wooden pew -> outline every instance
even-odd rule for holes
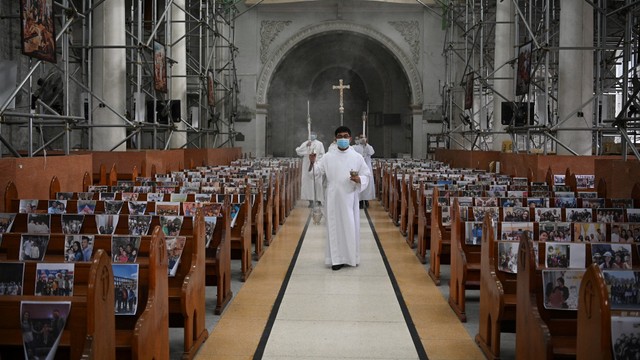
[[[399,175],[397,171],[394,171],[391,179],[390,196],[389,211],[389,215],[396,226],[400,225],[401,196],[401,185],[404,181],[405,176],[404,172],[399,180],[398,177]]]
[[[408,228],[408,217],[409,197],[409,193],[412,186],[412,176],[403,175],[403,177],[400,183],[400,203],[399,222],[400,232],[403,236],[407,236]]]
[[[221,314],[224,309],[232,297],[231,284],[231,253],[230,240],[231,236],[229,206],[228,202],[224,202],[221,212],[223,216],[218,218],[214,231],[213,237],[209,246],[206,251],[205,267],[206,271],[206,286],[217,286],[217,292],[216,305],[213,312],[217,315]]]
[[[241,261],[241,281],[246,281],[253,270],[251,251],[252,253],[251,236],[252,211],[250,186],[246,185],[245,188],[245,201],[241,205],[236,220],[235,225],[231,230],[231,236],[230,241],[232,258],[239,258]]]
[[[255,186],[257,193],[253,194],[255,197],[255,201],[252,207],[252,215],[251,230],[252,242],[254,245],[256,260],[259,260],[262,256],[264,252],[263,246],[266,241],[264,234],[264,206],[263,201],[264,201],[262,180],[260,179]]]
[[[442,224],[442,217],[441,208],[438,202],[439,192],[438,188],[433,188],[433,194],[431,218],[430,265],[428,273],[436,285],[440,285],[440,263],[450,263],[451,231],[446,229]]]
[[[610,360],[614,358],[611,334],[611,318],[612,314],[609,304],[609,294],[602,272],[597,264],[592,264],[587,269],[582,279],[579,295],[579,299],[577,319],[577,359],[595,359]]]
[[[418,204],[417,200],[419,195],[418,189],[414,186],[413,181],[413,175],[409,181],[409,185],[407,195],[408,195],[407,202],[408,206],[407,217],[407,243],[411,248],[415,248],[415,237],[418,231]]]
[[[424,183],[421,183],[417,195],[417,204],[418,222],[416,255],[422,264],[426,264],[427,261],[426,256],[426,252],[431,243],[431,213],[427,213],[426,207],[428,202],[431,197],[427,198],[425,192]]]
[[[274,213],[274,200],[273,200],[275,189],[275,184],[273,176],[269,176],[267,183],[266,192],[266,197],[264,203],[264,219],[263,221],[264,225],[265,245],[269,246],[271,243],[273,238],[274,230],[273,220],[274,218],[273,211]]]
[[[0,315],[3,320],[0,324],[0,358],[23,358],[23,346],[21,326],[20,301],[71,301],[71,309],[69,313],[57,352],[58,358],[67,357],[73,359],[90,359],[94,358],[107,359],[115,359],[115,326],[114,303],[114,284],[110,258],[104,251],[100,250],[94,254],[93,262],[76,264],[74,271],[74,296],[66,296],[46,297],[30,295],[34,293],[36,272],[36,262],[25,262],[23,296],[0,296]]]
[[[500,359],[500,338],[501,332],[514,332],[516,324],[517,292],[517,275],[498,270],[499,255],[497,242],[495,238],[495,233],[490,214],[485,214],[483,225],[481,257],[479,328],[475,340],[487,359]]]
[[[516,339],[516,355],[518,359],[535,359],[572,358],[576,356],[577,315],[575,311],[550,310],[544,309],[544,303],[542,274],[535,261],[533,242],[525,233],[520,243],[518,257],[517,292]],[[540,257],[544,256],[541,251]]]
[[[465,295],[466,289],[478,289],[480,286],[480,274],[481,246],[475,245],[467,245],[465,239],[465,222],[461,218],[461,208],[458,203],[458,199],[454,197],[454,202],[451,207],[451,254],[449,304],[461,321],[466,323],[466,300]],[[463,209],[468,213],[468,208]]]
[[[205,323],[205,223],[202,209],[198,209],[194,218],[192,235],[187,238],[175,276],[168,278],[169,310],[169,323],[171,327],[179,327],[184,329],[184,346],[183,359],[193,359],[200,347],[208,337],[208,332]]]

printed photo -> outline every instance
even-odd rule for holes
[[[605,199],[603,198],[582,198],[582,207],[585,208],[589,208],[594,209],[603,208],[605,205]]]
[[[499,255],[498,269],[505,272],[517,274],[518,251],[519,247],[519,242],[498,241],[498,257]]]
[[[154,193],[147,193],[147,201],[150,202],[162,202],[164,198],[164,193],[158,192]]]
[[[93,200],[94,194],[93,192],[78,192],[77,194],[78,200]]]
[[[178,202],[156,202],[155,211],[155,215],[160,216],[175,216],[180,215],[180,203]]]
[[[576,208],[577,206],[577,198],[573,197],[557,197],[557,195],[554,199],[554,207],[561,208]]]
[[[484,221],[485,214],[488,212],[494,221],[498,221],[499,213],[499,207],[479,207],[477,206],[472,208],[473,216],[473,220],[481,222]]]
[[[553,182],[554,186],[560,185],[564,185],[566,176],[564,175],[555,175],[554,173],[553,178]]]
[[[106,185],[91,185],[88,187],[88,191],[91,192],[97,193],[108,192],[108,186]]]
[[[577,185],[576,187],[578,190],[583,189],[594,189],[595,187],[595,175],[575,175],[576,179],[576,183]]]
[[[602,269],[619,269],[628,270],[632,269],[632,244],[618,244],[606,243],[604,244],[591,244],[592,263],[596,263]]]
[[[500,222],[501,229],[501,233],[500,240],[505,241],[515,241],[519,242],[522,238],[525,231],[529,239],[534,239],[534,226],[533,222]]]
[[[85,215],[81,214],[62,214],[61,219],[62,232],[65,234],[79,234],[81,231]]]
[[[147,206],[147,202],[145,201],[129,201],[128,204],[129,215],[141,215],[145,214]]]
[[[50,200],[48,203],[48,208],[47,210],[48,214],[62,214],[66,213],[66,210],[67,200]]]
[[[80,214],[90,215],[95,213],[96,201],[97,200],[78,200],[77,203],[77,213]]]
[[[616,243],[627,243],[640,242],[640,223],[611,223],[611,242]]]
[[[54,359],[60,339],[64,329],[71,307],[71,301],[21,301],[20,314],[24,355],[24,359]]]
[[[198,203],[210,202],[211,200],[211,194],[195,194],[195,202]]]
[[[586,244],[566,243],[561,243],[547,242],[545,246],[546,250],[546,259],[545,266],[548,268],[579,268],[584,269],[586,264],[585,262]]]
[[[580,191],[578,192],[577,193],[577,197],[583,199],[594,199],[598,197],[598,193],[597,192],[585,191]]]
[[[207,216],[204,218],[205,222],[205,243],[206,241],[205,247],[208,248],[212,239],[213,239],[214,232],[217,221],[217,217],[215,216]]]
[[[535,208],[535,222],[553,222],[562,221],[562,213],[560,208]]]
[[[540,208],[544,208],[548,207],[548,199],[541,197],[530,197],[526,199],[526,203],[528,207]]]
[[[539,234],[538,238],[540,242],[571,242],[571,235],[572,231],[571,227],[571,223],[567,222],[543,222],[539,224]]]
[[[606,224],[588,222],[590,223],[573,223],[573,238],[575,242],[599,242],[606,241]]]
[[[180,231],[182,226],[183,220],[183,216],[160,216],[159,220],[161,227],[163,231],[166,236],[176,236],[180,235]]]
[[[116,215],[120,214],[122,208],[124,203],[122,200],[105,200],[104,203],[104,213],[110,215]]]
[[[579,290],[581,281],[584,274],[584,270],[542,270],[543,284],[544,305],[547,309],[570,310],[577,310]]]
[[[203,203],[202,206],[203,211],[205,217],[221,217],[223,216],[222,211],[222,203],[208,202],[210,203]]]
[[[566,208],[565,211],[566,221],[571,222],[589,222],[593,221],[593,213],[592,209],[588,208]]]
[[[138,264],[112,264],[114,280],[115,311],[116,315],[135,315],[137,310],[138,288],[139,267]]]
[[[24,268],[25,264],[22,262],[4,262],[0,262],[0,296],[7,295],[23,295]]]
[[[49,235],[38,235],[23,234],[21,237],[19,261],[35,260],[39,261],[43,260],[48,245],[49,239]]]
[[[111,248],[112,250],[112,259],[113,263],[135,263],[137,258],[138,253],[141,241],[141,236],[121,235],[113,235],[112,238]]]
[[[74,263],[37,263],[36,268],[35,291],[34,295],[39,296],[73,296],[74,276]]]
[[[611,316],[611,336],[614,358],[616,360],[632,359],[638,355],[638,344],[640,344],[640,317],[632,316]]]
[[[505,208],[508,207],[523,207],[524,202],[522,198],[514,197],[504,197],[500,198],[500,203],[501,207]]]
[[[128,220],[129,235],[147,235],[151,224],[152,219],[152,215],[129,215]]]
[[[72,200],[73,198],[74,193],[72,192],[57,192],[56,195],[56,199],[59,200]]]
[[[3,234],[11,231],[12,227],[16,214],[12,213],[0,213],[0,240],[2,235]]]
[[[165,46],[157,41],[153,41],[154,71],[154,88],[155,90],[163,93],[167,93],[168,89],[167,82],[167,76],[166,53]]]
[[[119,219],[119,215],[96,214],[95,217],[96,226],[99,234],[114,234],[115,230],[116,230]]]
[[[171,193],[170,196],[170,202],[185,202],[187,199],[187,194],[183,193]]]
[[[468,245],[480,245],[482,240],[482,222],[468,221],[465,224],[465,243]]]
[[[626,208],[627,217],[627,221],[629,222],[640,223],[640,209],[630,208]]]
[[[609,223],[614,222],[624,222],[624,209],[618,208],[601,208],[596,210],[596,221],[599,222]]]
[[[37,211],[38,203],[39,201],[35,199],[21,199],[19,203],[19,213],[34,213]]]
[[[66,261],[71,262],[88,262],[92,260],[92,256],[94,245],[94,235],[66,235],[65,238]]]
[[[105,201],[108,200],[115,200],[115,193],[113,192],[100,192],[99,195],[99,200]]]
[[[31,234],[50,234],[50,220],[51,214],[43,214],[29,213],[27,219],[28,223],[27,224],[27,232]]]
[[[627,198],[625,199],[611,199],[611,207],[614,208],[619,208],[630,209],[634,208],[634,203],[633,199]]]
[[[185,246],[186,238],[185,236],[172,236],[166,237],[166,241],[168,260],[168,276],[172,277],[176,275],[181,256]]]
[[[121,194],[122,200],[122,201],[126,201],[128,202],[133,201],[137,201],[139,194],[138,192],[124,192]]]
[[[526,207],[504,207],[503,210],[503,221],[510,222],[530,222],[530,217],[529,212],[530,208]]]
[[[640,300],[637,295],[640,290],[640,271],[636,270],[604,270],[603,272],[604,278],[609,290],[610,304],[612,310],[637,310],[640,304]]]

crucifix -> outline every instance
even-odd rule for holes
[[[340,94],[340,101],[339,105],[340,117],[340,125],[343,126],[344,103],[343,89],[350,89],[350,85],[344,85],[343,83],[343,79],[339,79],[339,85],[334,85],[332,86],[333,90],[339,90]]]

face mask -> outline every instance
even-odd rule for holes
[[[312,141],[316,140],[317,136],[315,135],[311,135],[310,138],[311,142]]]
[[[349,147],[349,139],[337,139],[337,146],[342,149],[347,149],[345,148]]]

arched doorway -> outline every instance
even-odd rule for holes
[[[368,139],[376,150],[377,156],[389,157],[412,152],[412,107],[416,102],[416,87],[415,79],[407,79],[406,65],[398,52],[391,53],[387,44],[360,32],[330,29],[306,37],[290,47],[274,66],[265,92],[267,108],[266,153],[276,156],[295,156],[295,148],[307,138],[307,101],[309,101],[313,128],[327,149],[333,138],[333,132],[340,123],[339,102],[339,91],[331,89],[341,79],[352,88],[344,91],[344,124],[350,127],[355,135],[362,132],[362,114],[369,108]]]

